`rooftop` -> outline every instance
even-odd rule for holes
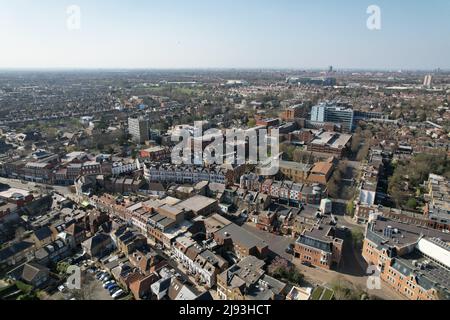
[[[233,242],[235,242],[242,246],[246,248],[254,248],[252,247],[263,248],[269,246],[265,241],[244,229],[233,223],[232,223],[215,232],[223,239],[231,238]]]
[[[217,202],[217,200],[205,197],[206,196],[197,195],[195,196],[190,198],[178,204],[178,206],[185,208],[194,212],[198,212],[212,205]]]
[[[312,166],[312,165],[297,162],[285,161],[280,161],[280,167],[282,168],[291,169],[299,171],[309,172],[311,170]]]
[[[26,197],[31,193],[27,190],[15,188],[8,188],[10,189],[0,192],[0,198],[10,199],[13,198],[22,197]]]
[[[420,238],[424,237],[427,238],[438,238],[447,242],[450,242],[450,234],[445,233],[438,230],[426,228],[414,225],[402,223],[397,221],[390,220],[378,217],[378,219],[370,223],[367,230],[367,238],[376,244],[380,247],[386,246],[401,247],[412,245],[418,242]]]

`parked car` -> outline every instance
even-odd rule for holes
[[[109,295],[112,297],[117,291],[122,290],[118,287],[113,288],[115,289],[109,291]]]
[[[113,283],[108,284],[105,289],[109,290],[110,289],[115,288],[113,287],[117,287],[117,284],[115,282],[111,282]]]
[[[106,274],[101,271],[99,271],[98,273],[97,271],[96,278],[98,280],[99,280]]]
[[[289,254],[293,254],[294,252],[294,247],[291,243],[285,250],[285,252]]]
[[[121,290],[119,290],[112,295],[112,298],[117,299],[121,297],[123,295],[124,291],[120,289]]]
[[[116,285],[111,286],[108,290],[110,294],[111,295],[112,295],[121,288],[116,284]]]
[[[110,277],[109,274],[105,273],[100,277],[100,279],[99,280],[103,282],[104,281]]]
[[[105,288],[106,289],[110,284],[115,283],[111,280],[109,281],[108,281],[103,284],[103,288]]]

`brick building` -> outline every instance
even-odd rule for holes
[[[294,247],[294,257],[298,259],[303,263],[309,263],[312,265],[325,269],[331,269],[340,264],[344,240],[337,236],[337,228],[327,225],[322,225],[324,226],[314,227],[309,230],[305,230],[296,241]]]
[[[362,255],[369,265],[375,266],[379,270],[381,280],[406,298],[412,300],[450,300],[450,234],[436,230],[390,220],[382,217],[369,221],[366,232]]]

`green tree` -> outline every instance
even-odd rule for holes
[[[337,278],[331,283],[331,287],[334,292],[334,298],[337,300],[359,300],[366,299],[370,296],[360,288],[356,286],[350,282],[341,278]]]
[[[352,229],[351,232],[352,244],[353,242],[354,247],[358,249],[362,248],[363,242],[365,237],[362,231],[358,229]]]
[[[70,264],[66,262],[58,262],[56,268],[57,273],[61,275],[66,275],[67,273],[68,267],[69,269]]]
[[[415,209],[418,205],[417,200],[413,198],[412,198],[408,200],[406,204],[407,207],[411,209]]]
[[[248,127],[251,128],[255,127],[256,125],[256,121],[253,117],[251,120],[250,118],[247,124]]]
[[[351,217],[354,217],[355,211],[355,207],[353,199],[352,201],[347,202],[346,210],[346,214]]]

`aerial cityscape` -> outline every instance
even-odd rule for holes
[[[0,300],[36,300],[263,301],[286,300],[294,301],[357,300],[450,300],[450,40],[424,34],[450,27],[450,22],[432,18],[449,15],[450,4],[438,1],[433,8],[414,0],[405,14],[424,15],[423,20],[408,31],[393,16],[402,9],[401,1],[381,1],[377,4],[351,0],[339,10],[332,1],[250,1],[244,4],[215,4],[192,0],[192,7],[175,0],[162,4],[151,1],[112,2],[101,17],[97,11],[106,1],[63,3],[22,1],[0,5],[9,31],[0,30],[5,47],[0,64]],[[328,18],[332,21],[307,32],[301,26]],[[242,19],[242,10],[252,7],[257,18]],[[337,15],[348,11],[347,21],[331,18],[326,6]],[[299,30],[291,30],[296,8],[300,11]],[[23,21],[16,20],[23,6],[32,6]],[[115,25],[113,21],[122,10],[125,17]],[[49,18],[34,26],[48,9]],[[418,43],[408,46],[403,37]],[[286,33],[280,34],[284,17]],[[298,39],[289,38],[299,31]]]

